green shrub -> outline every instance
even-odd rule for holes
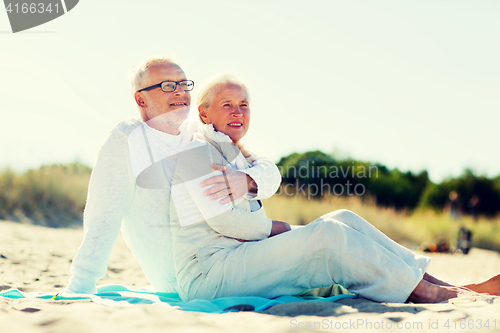
[[[82,220],[82,215],[85,203],[91,168],[79,163],[74,163],[63,165],[57,164],[45,166],[18,174],[9,169],[0,172],[0,218],[21,221],[31,221],[32,223],[55,227],[69,226]]]

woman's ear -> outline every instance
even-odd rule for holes
[[[200,117],[205,124],[210,124],[212,123],[208,115],[206,108],[201,105],[198,107],[199,115]]]

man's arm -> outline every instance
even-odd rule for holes
[[[105,276],[110,254],[119,232],[122,220],[131,202],[135,185],[130,167],[127,138],[125,134],[115,129],[110,134],[100,149],[92,172],[84,215],[84,238],[76,256],[73,260],[71,267],[72,276],[65,291],[72,293],[96,293],[96,282]]]
[[[214,165],[214,170],[226,172],[226,176],[214,176],[204,181],[199,185],[203,187],[213,185],[208,189],[203,193],[212,200],[223,198],[219,203],[225,204],[231,201],[244,196],[248,199],[266,199],[274,195],[281,183],[281,175],[277,167],[272,161],[265,157],[256,155],[251,153],[254,160],[250,168],[242,170],[236,170],[232,169],[228,166]]]

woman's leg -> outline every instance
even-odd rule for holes
[[[343,209],[337,210],[330,213],[326,214],[320,218],[325,220],[332,219],[339,221],[363,234],[379,244],[403,260],[409,265],[412,266],[416,263],[418,266],[422,256],[417,255],[405,247],[392,240],[370,223],[358,215],[351,211]]]
[[[414,253],[398,244],[393,241],[368,222],[356,214],[350,211],[342,209],[325,215],[325,217],[334,218],[346,224],[371,238],[397,255],[410,265],[414,259]],[[423,279],[433,285],[427,285],[424,281],[421,285],[425,295],[425,291],[433,291],[430,293],[439,297],[465,292],[464,288],[480,293],[487,293],[493,295],[500,295],[500,275],[497,275],[484,282],[457,287],[436,278],[425,272]],[[451,289],[442,288],[436,291],[434,285],[447,287],[451,287]],[[416,292],[420,292],[420,289]]]
[[[457,287],[450,285],[440,285],[432,283],[424,279],[422,279],[417,286],[413,291],[408,298],[408,301],[415,303],[436,303],[445,301],[452,298],[469,295],[471,296],[478,295],[477,293],[471,290],[465,288]]]
[[[345,211],[328,214],[304,227],[256,242],[248,242],[235,249],[225,249],[209,255],[206,260],[200,260],[202,278],[196,288],[189,290],[189,298],[202,298],[209,299],[232,296],[259,296],[271,298],[282,295],[296,295],[306,290],[338,283],[363,297],[382,302],[405,302],[407,299],[414,302],[438,302],[471,292],[461,288],[450,286],[425,273],[430,258],[418,255],[392,241],[375,228],[355,214]],[[333,217],[342,218],[346,223],[337,220]]]
[[[316,221],[302,228],[257,242],[249,242],[221,256],[216,261],[214,255],[207,260],[213,260],[210,266],[200,262],[204,277],[203,282],[194,294],[190,293],[190,297],[203,298],[216,298],[230,296],[254,296],[273,297],[281,295],[294,295],[309,289],[327,286],[335,282],[340,284],[363,297],[377,301],[392,302],[405,302],[410,295],[421,281],[430,259],[412,253],[408,249],[403,249],[411,254],[404,253],[405,261],[391,250],[393,245],[384,246],[367,235],[344,223],[336,220],[330,216],[326,215]]]

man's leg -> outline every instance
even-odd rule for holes
[[[477,283],[465,285],[463,287],[467,288],[474,291],[481,293],[487,293],[493,295],[500,296],[500,274],[499,274],[485,281]]]

